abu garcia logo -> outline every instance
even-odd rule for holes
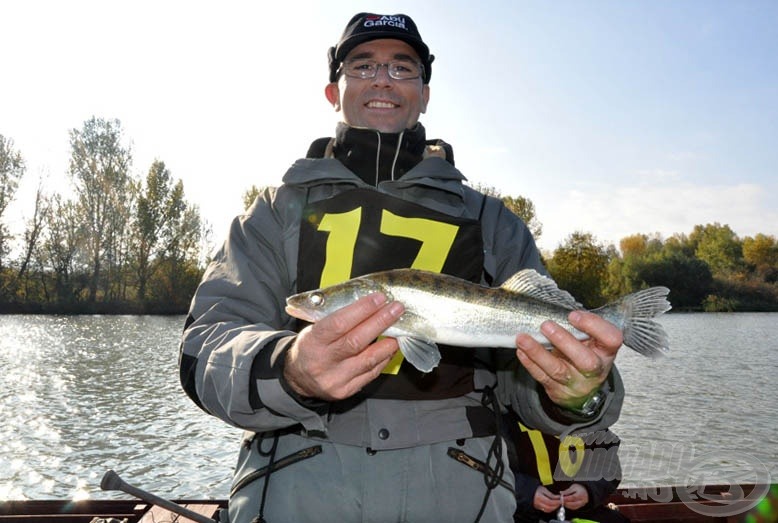
[[[405,17],[396,16],[376,15],[366,17],[363,27],[374,27],[389,26],[407,30]]]

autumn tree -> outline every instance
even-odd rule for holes
[[[648,236],[644,234],[636,234],[622,238],[619,243],[619,247],[623,257],[640,257],[645,256],[648,248]]]
[[[86,236],[86,247],[90,258],[91,272],[89,284],[89,302],[95,302],[104,263],[117,257],[116,247],[121,244],[119,237],[123,232],[126,218],[131,179],[129,173],[131,162],[130,148],[122,145],[122,130],[119,120],[107,120],[94,117],[84,123],[82,129],[71,129],[70,134],[71,157],[69,170],[77,196],[80,217],[83,225],[82,230]]]
[[[747,237],[743,239],[742,246],[743,258],[746,263],[751,266],[758,276],[765,281],[773,283],[778,279],[778,243],[775,237],[760,233],[752,237]]]

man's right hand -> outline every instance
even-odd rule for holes
[[[396,339],[387,337],[374,341],[403,314],[404,308],[401,303],[394,301],[387,303],[385,295],[377,293],[365,297],[333,313],[314,324],[308,326],[299,333],[286,355],[284,375],[288,383],[298,395],[329,401],[345,399],[355,394],[377,377],[389,362],[398,349]]]
[[[559,494],[555,494],[545,487],[541,485],[536,490],[533,501],[534,508],[543,512],[549,513],[558,509],[561,505],[561,500]]]

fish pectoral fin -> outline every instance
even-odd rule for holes
[[[386,333],[396,338],[401,351],[406,360],[420,371],[426,373],[430,372],[439,364],[441,357],[439,350],[434,341],[435,337],[435,328],[421,316],[411,311],[406,310],[398,320]]]
[[[441,357],[440,351],[434,342],[424,340],[408,336],[400,336],[396,338],[401,351],[406,360],[420,371],[426,373],[430,372],[439,364]]]

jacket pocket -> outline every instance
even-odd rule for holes
[[[230,492],[230,497],[246,486],[255,481],[286,467],[317,455],[322,452],[322,445],[316,445],[314,446],[305,448],[274,461],[270,464],[264,467],[258,469],[248,474],[236,482],[233,486]]]
[[[485,463],[473,457],[461,450],[450,446],[447,451],[447,455],[453,459],[474,470],[482,474],[487,474],[491,472]],[[498,484],[513,492],[515,492],[513,486],[505,480],[500,479]]]

